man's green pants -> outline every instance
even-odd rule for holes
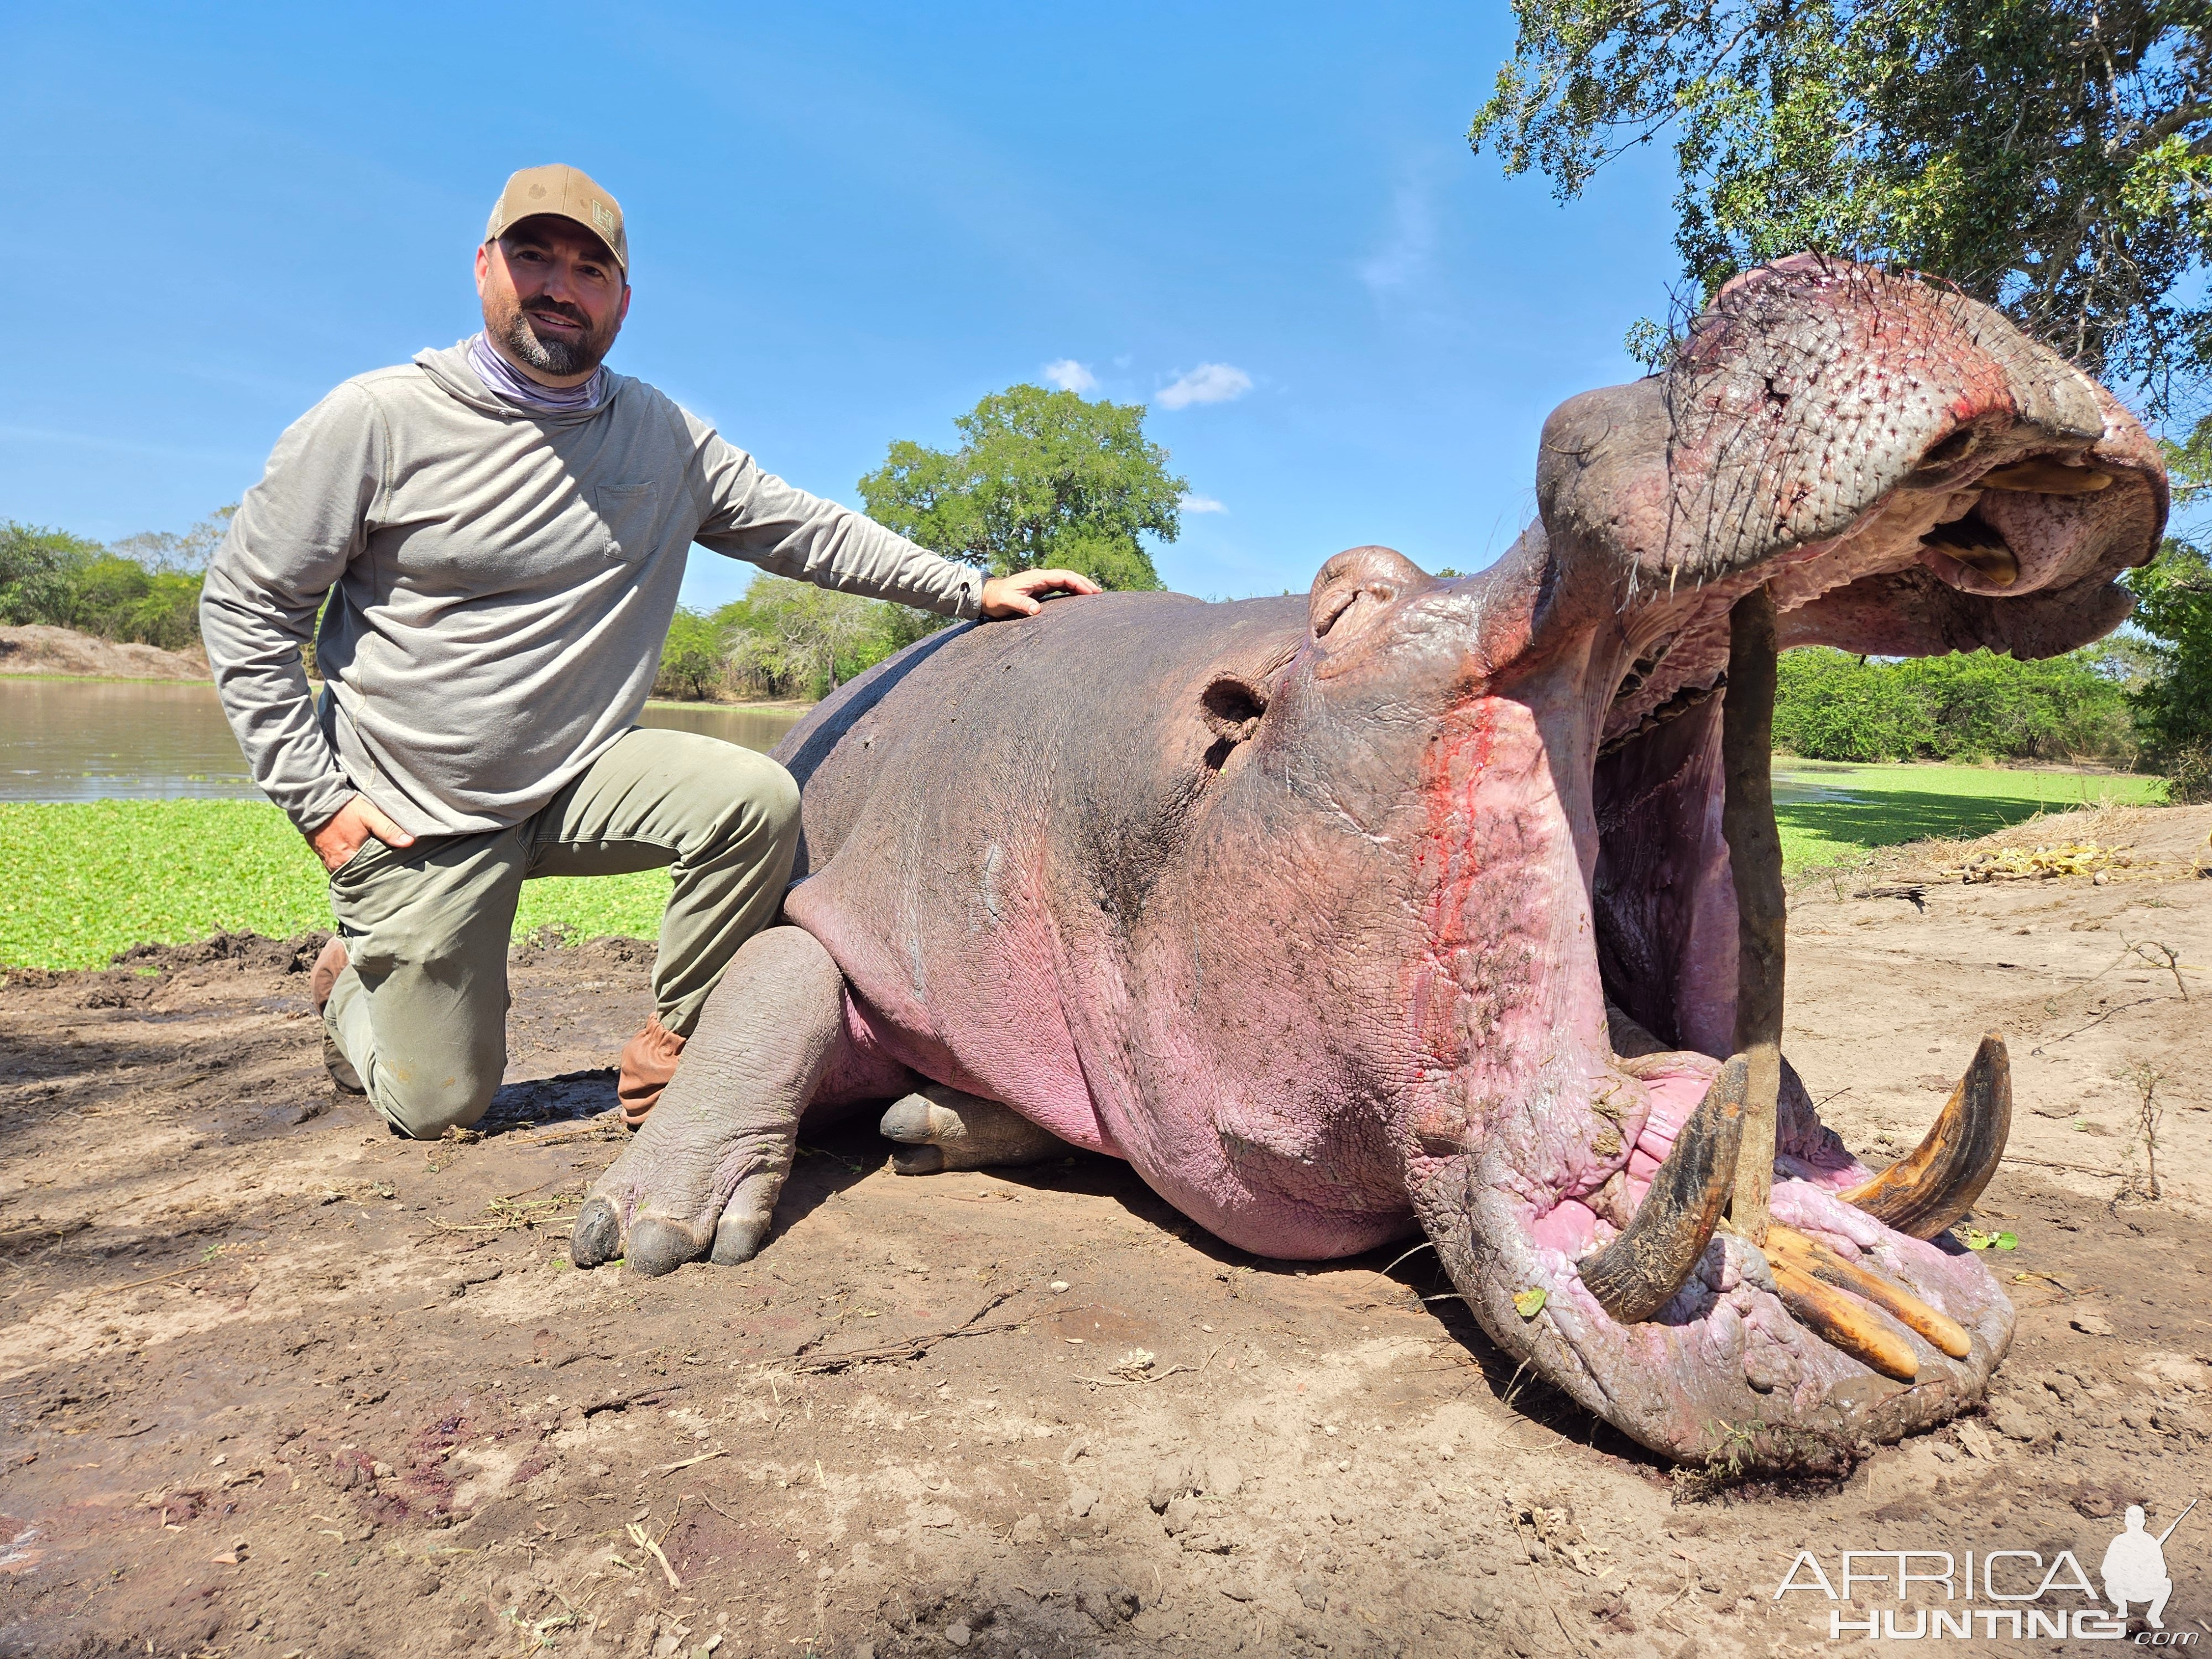
[[[379,1109],[400,1133],[425,1139],[477,1121],[487,1109],[506,1067],[507,953],[522,882],[533,877],[608,875],[667,866],[674,878],[652,981],[658,1016],[669,1032],[688,1037],[702,1005],[739,945],[777,914],[793,860],[799,830],[799,789],[784,769],[768,757],[698,734],[634,728],[532,817],[501,831],[421,839],[406,849],[370,840],[330,878],[333,908],[349,958],[325,1008],[325,1028]]]

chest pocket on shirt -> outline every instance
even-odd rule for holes
[[[655,483],[650,480],[635,483],[604,483],[592,487],[588,499],[605,535],[603,552],[607,558],[635,562],[648,555],[655,545],[657,521]]]

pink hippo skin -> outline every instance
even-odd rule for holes
[[[663,1103],[586,1201],[574,1255],[656,1273],[698,1257],[744,1261],[766,1237],[801,1113],[939,1084],[933,1099],[1002,1103],[1014,1132],[1121,1157],[1177,1209],[1242,1249],[1282,1259],[1329,1260],[1424,1231],[1491,1340],[1631,1437],[1672,1457],[1823,1468],[1975,1404],[2011,1338],[2013,1310],[1980,1262],[1953,1243],[1897,1233],[1838,1196],[1865,1177],[1785,1071],[1772,1204],[1776,1217],[1945,1311],[1971,1334],[1971,1353],[1954,1359],[1914,1335],[1915,1380],[1883,1377],[1794,1321],[1761,1251],[1723,1231],[1656,1316],[1625,1325],[1598,1305],[1577,1265],[1622,1229],[1732,1042],[1736,913],[1721,822],[1720,714],[1731,604],[1762,583],[1780,608],[1783,641],[1905,655],[1987,647],[2041,658],[2108,632],[2129,609],[2113,576],[2153,556],[2168,506],[2164,472],[2145,433],[2104,391],[1989,310],[1935,288],[1801,256],[1733,283],[1659,376],[1571,399],[1547,422],[1537,465],[1540,520],[1486,573],[1438,581],[1381,547],[1329,559],[1309,599],[1211,604],[1158,592],[1056,600],[1037,619],[939,632],[826,701],[777,751],[803,787],[805,840],[784,924],[749,942],[714,994]],[[2071,495],[1976,482],[2029,459],[2103,473],[2105,488]],[[1971,568],[1929,541],[1939,525],[2010,554]]]

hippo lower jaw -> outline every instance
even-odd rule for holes
[[[1576,740],[1577,698],[1517,691],[1514,714],[1486,713],[1475,788],[1521,795],[1519,821],[1557,820],[1565,835],[1522,834],[1510,882],[1553,898],[1551,928],[1553,965],[1534,1047],[1500,1041],[1497,1025],[1462,1054],[1454,1105],[1423,1114],[1407,1182],[1414,1209],[1455,1284],[1492,1337],[1579,1402],[1668,1457],[1742,1467],[1846,1468],[1866,1447],[1944,1420],[1978,1403],[2013,1335],[2014,1310],[1983,1264],[1947,1235],[1996,1170],[2010,1118],[2009,1076],[1994,1033],[1921,1152],[1876,1178],[1821,1126],[1796,1075],[1780,1059],[1780,855],[1765,793],[1769,744],[1723,758],[1722,697],[1692,696],[1601,750],[1583,798],[1561,759],[1599,745]],[[1493,931],[1505,900],[1474,874],[1435,932],[1431,960],[1447,961],[1469,930],[1449,913],[1479,910]],[[1768,833],[1729,846],[1720,831],[1747,771]],[[1739,916],[1737,894],[1769,891],[1771,950]],[[1768,1092],[1762,1103],[1744,1047],[1768,1043]],[[1471,822],[1512,817],[1470,793],[1457,809]],[[1769,1028],[1757,1031],[1738,1010],[1763,1007]],[[1513,1100],[1510,1080],[1535,1084],[1534,1097]],[[1494,846],[1466,856],[1470,866],[1496,861]],[[1588,932],[1595,951],[1562,948]]]
[[[1408,1177],[1415,1210],[1449,1273],[1486,1330],[1511,1355],[1636,1440],[1678,1461],[1748,1468],[1847,1468],[1868,1447],[1943,1421],[1978,1404],[2012,1339],[2014,1309],[1983,1263],[1946,1235],[1927,1241],[1882,1223],[1841,1194],[1863,1189],[1869,1176],[1820,1127],[1793,1074],[1786,1077],[1765,1249],[1722,1224],[1709,1231],[1680,1287],[1645,1316],[1626,1321],[1603,1304],[1595,1266],[1641,1214],[1650,1187],[1661,1187],[1687,1105],[1723,1068],[1705,1054],[1659,1052],[1620,1060],[1624,1072],[1650,1086],[1654,1098],[1631,1152],[1630,1167],[1647,1172],[1581,1199],[1532,1196],[1527,1176],[1492,1152],[1422,1158]]]

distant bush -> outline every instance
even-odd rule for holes
[[[204,577],[200,573],[154,572],[128,558],[106,554],[88,562],[78,575],[66,625],[110,640],[141,642],[173,650],[190,647],[198,641],[198,602]]]
[[[2041,661],[2024,662],[1984,652],[1888,662],[1862,659],[1834,649],[1814,647],[1787,652],[1780,661],[1775,723],[1776,747],[1807,758],[1850,762],[2099,759],[2130,763],[2136,750],[2128,694],[2100,667],[2106,657],[2091,649]]]
[[[947,619],[908,607],[825,589],[763,573],[752,579],[743,598],[708,614],[679,608],[664,645],[654,691],[661,696],[701,700],[727,695],[744,698],[819,698],[928,633],[946,625]]]
[[[654,692],[663,697],[702,701],[714,698],[727,684],[727,666],[720,628],[707,615],[679,606],[663,646]]]
[[[2142,684],[2130,694],[2148,761],[2169,778],[2170,797],[2178,802],[2212,799],[2212,566],[2203,550],[2189,543],[2169,539],[2160,559],[2144,569],[2130,572],[2125,580],[2137,598],[2134,624],[2146,638],[2149,661]]]
[[[187,649],[198,641],[198,600],[207,559],[219,543],[232,509],[224,507],[185,533],[145,532],[108,548],[67,532],[10,522],[0,525],[0,625],[44,624],[64,627],[114,641],[147,643],[167,649]]]
[[[105,551],[99,544],[57,529],[38,527],[9,520],[0,524],[0,626],[41,625],[68,626],[76,578],[82,569]]]

